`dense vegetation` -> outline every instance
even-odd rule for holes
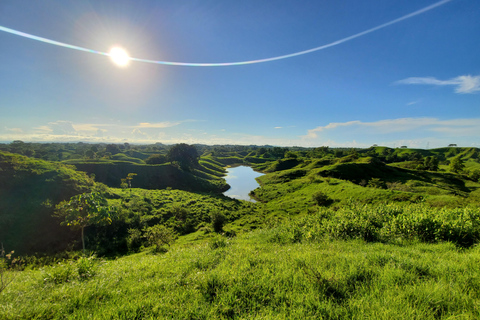
[[[175,318],[190,319],[261,318],[265,319],[346,318],[479,318],[478,299],[480,293],[480,274],[475,267],[480,261],[477,244],[480,240],[480,166],[478,149],[453,147],[427,150],[402,148],[373,147],[368,149],[346,149],[257,146],[152,145],[146,146],[103,144],[40,144],[16,142],[0,146],[0,240],[6,249],[0,259],[0,296],[3,300],[0,318],[11,319],[42,318],[118,318],[122,319]],[[74,200],[94,198],[97,203],[113,208],[106,223],[85,223],[85,246],[94,256],[83,256],[78,252],[82,245],[79,231],[65,226],[66,216],[55,218],[61,208],[75,208],[69,220],[80,214]],[[227,198],[221,193],[229,187],[223,178],[226,166],[247,165],[266,174],[257,179],[261,186],[250,193],[257,203]],[[4,254],[16,250],[14,256]]]

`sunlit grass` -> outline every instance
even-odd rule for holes
[[[152,319],[218,319],[235,318],[288,319],[328,318],[333,319],[437,319],[455,317],[474,319],[480,316],[478,309],[480,292],[479,249],[459,250],[451,244],[411,244],[401,245],[370,244],[360,241],[320,241],[282,245],[269,242],[266,231],[258,231],[234,240],[220,238],[187,247],[178,245],[165,254],[155,255],[145,252],[109,261],[97,261],[95,276],[84,280],[73,276],[69,281],[56,284],[47,281],[42,277],[55,266],[46,267],[42,270],[20,272],[15,280],[1,295],[0,319],[30,319],[34,318],[65,319]]]

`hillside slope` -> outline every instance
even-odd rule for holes
[[[94,181],[84,173],[75,171],[73,167],[61,164],[38,160],[15,154],[0,152],[0,240],[7,250],[14,250],[18,253],[29,253],[64,250],[67,242],[77,235],[66,228],[60,226],[58,220],[52,217],[55,205],[61,201],[67,199],[76,194],[88,191],[94,185]]]

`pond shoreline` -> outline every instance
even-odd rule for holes
[[[224,178],[230,187],[231,188],[223,193],[225,196],[233,198],[253,202],[258,201],[250,195],[250,192],[260,186],[256,179],[258,177],[264,174],[254,170],[253,168],[247,165],[239,164],[237,165],[225,166],[226,171],[226,175]]]

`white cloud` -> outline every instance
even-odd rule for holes
[[[322,127],[322,126],[309,130],[308,131],[306,138],[316,138],[317,136],[317,132],[320,132],[331,129],[334,129],[338,127],[343,127],[361,124],[361,122],[359,121],[349,121],[351,122],[337,123],[330,123],[327,125]]]
[[[417,101],[412,101],[406,104],[408,106],[414,105],[420,102],[419,100],[415,100]]]
[[[4,127],[5,131],[10,132],[17,133],[21,133],[24,131],[20,128],[12,128]]]
[[[73,124],[71,121],[67,121],[59,120],[60,121],[52,122],[48,123],[48,128],[50,128],[53,135],[75,135],[78,133],[77,132],[73,126]]]
[[[136,128],[131,132],[134,138],[134,139],[141,140],[149,139],[149,136],[145,133],[140,130],[141,129]]]
[[[332,123],[312,129],[308,130],[306,135],[300,137],[303,141],[303,145],[333,145],[338,146],[345,143],[339,141],[350,141],[354,136],[357,140],[361,138],[362,143],[367,145],[373,143],[382,144],[381,139],[384,145],[398,145],[400,144],[425,148],[428,143],[432,141],[432,145],[440,146],[450,143],[454,139],[474,143],[480,135],[480,118],[466,119],[458,119],[442,120],[435,118],[402,118],[398,119],[389,119],[372,122],[352,121],[340,123]]]
[[[463,119],[441,120],[434,118],[402,118],[398,119],[393,119],[381,120],[374,122],[351,121],[342,123],[331,123],[325,126],[321,126],[307,131],[307,135],[303,136],[304,139],[313,139],[318,138],[320,132],[331,131],[338,128],[345,127],[349,127],[348,131],[359,130],[362,134],[383,135],[393,133],[407,132],[410,133],[416,130],[423,130],[435,132],[448,132],[450,134],[462,135],[462,132],[468,132],[473,130],[478,132],[480,127],[480,119]]]
[[[455,92],[464,94],[469,93],[474,93],[480,91],[480,76],[463,75],[447,80],[439,80],[433,77],[412,77],[397,81],[396,84],[421,84],[425,85],[446,86],[455,86]]]
[[[176,126],[182,123],[183,122],[179,121],[177,122],[164,122],[154,123],[150,123],[144,122],[146,123],[141,123],[138,125],[133,127],[138,128],[167,128],[171,127]]]

